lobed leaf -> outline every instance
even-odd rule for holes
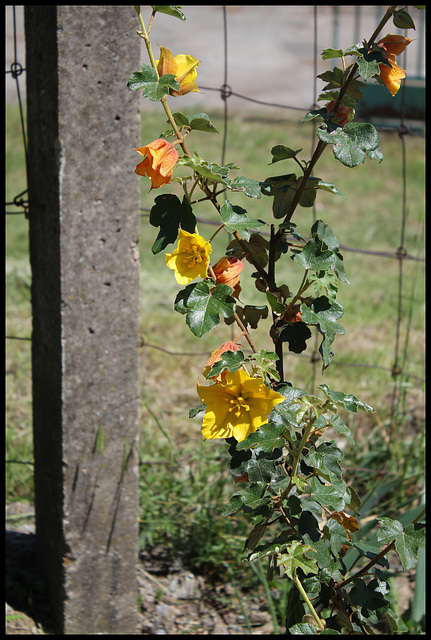
[[[267,452],[271,452],[276,448],[282,448],[285,444],[285,439],[281,436],[287,427],[283,424],[275,424],[272,422],[268,422],[260,427],[257,431],[252,433],[245,439],[237,444],[237,450],[246,450],[258,444],[261,451]]]
[[[168,194],[156,196],[155,203],[151,209],[149,221],[155,227],[160,227],[158,235],[152,247],[153,254],[156,254],[164,249],[167,245],[176,241],[178,236],[178,231],[180,227],[184,230],[190,233],[194,233],[196,226],[196,219],[189,202],[185,195],[182,203],[176,195]]]
[[[384,160],[380,148],[380,143],[378,134],[374,126],[369,123],[361,123],[349,122],[343,128],[339,127],[329,133],[325,124],[321,125],[317,130],[317,134],[320,140],[328,144],[333,144],[333,151],[334,157],[347,167],[354,167],[364,162],[367,154],[372,159]]]
[[[404,529],[403,525],[398,521],[385,517],[377,519],[382,528],[377,531],[377,537],[378,541],[386,544],[395,539],[395,548],[401,560],[404,571],[416,566],[418,559],[418,554],[419,548],[425,548],[425,525],[421,523],[412,523]]]
[[[247,242],[250,238],[250,233],[249,229],[256,229],[267,223],[261,220],[256,220],[248,217],[245,210],[238,206],[232,205],[230,201],[226,200],[223,204],[220,210],[220,214],[225,224],[225,227],[228,232],[233,233],[237,231]]]
[[[192,116],[188,116],[180,112],[174,112],[173,116],[177,125],[180,126],[185,126],[193,130],[218,133],[218,130],[214,126],[211,121],[208,115],[204,113],[200,113]]]
[[[305,575],[312,573],[317,575],[318,569],[315,559],[309,558],[306,554],[311,551],[316,551],[310,544],[303,544],[298,541],[294,541],[286,547],[285,552],[281,553],[278,559],[278,564],[282,564],[287,575],[291,580],[293,578],[297,567],[301,568]]]
[[[239,350],[235,352],[231,351],[224,352],[220,355],[220,359],[215,363],[207,375],[208,379],[212,377],[217,376],[225,370],[229,370],[230,372],[234,372],[243,367],[244,363],[246,359],[242,351]]]
[[[170,88],[179,91],[180,89],[180,83],[176,81],[176,77],[172,74],[164,74],[159,79],[155,69],[148,65],[141,65],[141,71],[133,73],[128,82],[127,85],[131,90],[136,91],[143,88],[143,96],[148,98],[152,101],[159,101],[168,93]]]
[[[329,389],[328,385],[322,384],[317,387],[323,390],[326,396],[339,406],[341,406],[351,413],[356,413],[359,408],[367,412],[374,412],[374,409],[369,405],[359,400],[352,394],[345,394],[342,392],[333,391]]]
[[[187,20],[185,16],[181,10],[182,7],[179,5],[156,6],[150,5],[154,12],[155,11],[167,14],[180,19],[183,21]]]
[[[235,309],[235,300],[231,296],[232,288],[227,285],[223,284],[218,285],[211,289],[209,284],[204,281],[189,284],[186,288],[178,293],[175,302],[175,310],[186,315],[186,322],[194,335],[201,337],[216,327],[220,321],[220,315],[224,317],[228,317],[232,315]]]

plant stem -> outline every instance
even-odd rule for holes
[[[307,605],[309,609],[311,614],[316,622],[317,625],[320,630],[323,631],[325,627],[322,621],[316,612],[302,585],[295,571],[294,573],[293,580],[295,585],[298,589],[302,597]]]
[[[313,416],[315,417],[311,418],[304,430],[300,443],[297,449],[297,452],[293,459],[292,466],[292,470],[291,477],[295,476],[300,457],[305,444],[309,436],[317,416]]]
[[[368,563],[359,571],[350,577],[334,586],[334,590],[339,590],[351,582],[355,579],[369,572],[372,567],[377,563],[395,547],[396,540],[389,543]],[[426,511],[425,506],[418,516],[414,519],[412,523],[417,523],[422,518]]]

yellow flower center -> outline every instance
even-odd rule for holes
[[[250,411],[250,407],[249,405],[245,403],[244,399],[240,395],[238,398],[232,399],[229,401],[232,406],[227,410],[230,412],[235,411],[235,416],[238,418],[241,414],[241,410]]]
[[[184,263],[190,267],[194,265],[203,261],[203,252],[199,250],[199,249],[196,245],[192,245],[188,254],[184,259]]]

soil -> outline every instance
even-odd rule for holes
[[[240,594],[241,605],[231,584],[215,584],[208,578],[194,574],[179,560],[172,562],[171,551],[167,546],[157,545],[146,549],[138,558],[136,575],[141,607],[136,634],[220,634],[231,635],[248,634],[250,624],[252,634],[272,634],[274,630],[263,590]],[[32,525],[25,525],[26,531],[6,530],[6,634],[13,635],[42,634],[55,635],[49,609],[38,591],[38,578],[35,567],[35,536]]]
[[[166,544],[145,548],[137,560],[136,577],[141,605],[136,635],[167,634],[216,635],[269,635],[274,634],[274,628],[263,588],[237,592],[231,583],[214,583],[208,576],[193,574],[180,559],[172,560],[172,551]],[[13,635],[42,634],[55,635],[49,609],[38,591],[38,578],[35,567],[35,542],[34,525],[29,524],[20,526],[20,531],[10,529],[6,531],[6,634]],[[407,610],[414,591],[414,569],[395,578],[396,595],[399,601],[400,614]],[[394,571],[402,571],[396,555],[392,554],[391,567]],[[23,507],[15,503],[8,508],[8,516]],[[388,632],[380,630],[384,635]]]

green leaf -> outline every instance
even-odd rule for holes
[[[193,418],[199,413],[206,410],[206,405],[203,403],[202,403],[197,406],[189,410],[189,418]]]
[[[231,372],[235,372],[243,366],[245,361],[245,357],[242,351],[239,350],[234,352],[232,351],[226,351],[220,355],[220,359],[216,362],[208,373],[207,378],[217,376],[225,370],[229,370]]]
[[[283,313],[284,312],[286,308],[285,304],[281,303],[275,294],[271,292],[267,291],[266,294],[267,299],[273,311],[279,314]]]
[[[169,93],[169,88],[179,91],[180,85],[173,74],[165,74],[158,79],[157,73],[153,67],[146,65],[140,65],[142,70],[141,72],[134,72],[130,78],[127,86],[134,91],[138,91],[139,89],[143,89],[143,96],[148,98],[152,101],[160,101],[165,95]]]
[[[389,588],[386,583],[380,580],[376,579],[371,580],[367,585],[362,578],[356,578],[353,582],[354,586],[350,591],[349,596],[352,603],[360,607],[362,615],[368,618],[373,613],[378,611],[381,615],[391,606],[384,596],[389,592]]]
[[[291,635],[317,635],[318,632],[315,626],[311,623],[296,623],[288,630]],[[330,631],[333,632],[333,630]]]
[[[413,20],[410,15],[406,10],[403,9],[396,12],[393,17],[393,21],[395,26],[401,29],[415,29],[415,25]]]
[[[262,376],[263,377],[268,376],[274,380],[279,381],[280,377],[276,368],[276,361],[278,360],[278,356],[273,352],[265,350],[260,351],[252,355],[253,366],[258,368]]]
[[[264,496],[262,499],[262,486],[257,484],[247,483],[243,483],[239,492],[233,496],[225,506],[223,510],[223,515],[227,516],[232,515],[242,508],[244,511],[249,512],[256,510],[263,506],[264,507],[270,500],[269,496]]]
[[[293,256],[293,260],[305,269],[308,269],[317,272],[322,270],[325,271],[332,269],[340,280],[349,283],[344,268],[343,256],[339,251],[339,244],[337,239],[328,225],[318,219],[311,227],[309,240],[303,250],[297,253]]]
[[[236,312],[247,329],[248,324],[251,328],[256,329],[260,320],[268,318],[268,307],[264,306],[256,306],[246,305],[243,307],[237,304],[236,308]],[[231,324],[235,321],[229,318],[224,321],[227,325]]]
[[[276,145],[271,149],[271,153],[273,157],[271,162],[272,164],[279,161],[286,159],[290,159],[295,158],[298,153],[303,150],[301,149],[296,150],[296,151],[283,145]]]
[[[339,127],[330,133],[325,124],[321,125],[317,130],[317,134],[320,140],[328,144],[333,144],[333,151],[334,157],[347,167],[354,167],[364,162],[367,154],[372,159],[383,160],[383,155],[380,149],[380,143],[378,134],[374,126],[369,123],[360,123],[350,122],[345,125],[343,129]]]
[[[322,390],[328,398],[330,398],[334,403],[352,413],[357,413],[358,409],[361,409],[367,412],[374,412],[374,409],[369,405],[359,400],[352,394],[344,394],[343,392],[333,391],[329,389],[328,385],[322,384],[317,387]]]
[[[316,325],[319,331],[323,336],[322,342],[319,348],[323,361],[323,370],[327,367],[332,360],[333,353],[330,348],[336,334],[345,334],[345,329],[335,321],[342,316],[344,311],[341,305],[334,300],[330,301],[326,296],[321,296],[313,301],[311,308],[305,304],[301,304],[302,321],[309,325]]]
[[[336,446],[335,442],[324,442],[315,449],[310,451],[304,459],[305,463],[314,469],[317,475],[333,483],[342,480],[342,469],[339,462],[342,458],[343,454],[340,449]]]
[[[417,564],[419,548],[425,548],[425,525],[420,523],[412,523],[405,529],[399,521],[384,517],[377,519],[382,528],[377,531],[377,537],[378,541],[386,544],[395,539],[395,548],[400,557],[405,572]]]
[[[245,210],[238,206],[232,205],[230,201],[226,200],[221,207],[220,214],[225,224],[225,227],[228,232],[233,233],[236,231],[248,242],[250,235],[249,229],[256,229],[266,224],[264,221],[252,219],[247,216]]]
[[[289,350],[294,353],[301,354],[307,347],[306,340],[308,340],[312,335],[310,330],[304,322],[299,321],[291,324],[282,325],[279,335],[279,340],[283,343],[287,342],[289,346]]]
[[[244,193],[245,196],[252,198],[261,198],[262,193],[261,190],[261,182],[256,180],[251,179],[243,176],[240,176],[231,181],[230,185],[228,186],[229,190],[236,192],[237,191]]]
[[[314,551],[316,550],[309,544],[303,544],[300,542],[295,540],[290,545],[286,547],[285,552],[279,555],[278,564],[282,564],[287,575],[291,580],[293,578],[297,567],[301,568],[305,575],[318,573],[318,568],[314,559],[307,557],[307,552]]]
[[[155,11],[167,14],[185,21],[186,19],[185,15],[182,13],[181,8],[183,8],[179,5],[157,6],[150,5],[154,12]]]
[[[274,196],[273,209],[273,214],[276,219],[283,218],[289,211],[298,189],[302,181],[302,178],[297,179],[295,174],[287,174],[280,176],[270,177],[264,180],[265,187],[263,192],[266,195]],[[299,201],[299,205],[303,207],[309,207],[313,206],[316,196],[316,191],[319,179],[313,177],[308,179],[304,190]]]
[[[379,63],[375,59],[371,58],[372,52],[368,55],[360,56],[357,61],[360,76],[366,81],[370,78],[380,73]]]
[[[178,160],[177,165],[190,167],[194,171],[203,177],[217,183],[219,182],[228,187],[232,183],[228,178],[229,172],[234,169],[238,169],[240,168],[233,163],[229,163],[223,166],[221,166],[216,163],[210,163],[199,157],[199,156],[196,152],[192,157],[184,156]]]
[[[192,116],[188,116],[180,112],[175,112],[173,116],[177,125],[181,127],[182,126],[186,126],[193,130],[197,130],[207,132],[211,132],[218,133],[217,129],[213,125],[208,115],[204,113],[200,113]]]
[[[337,57],[342,57],[344,54],[342,49],[326,48],[322,51],[321,56],[323,60],[329,59]]]
[[[152,247],[153,254],[156,254],[164,249],[168,244],[173,243],[177,240],[179,227],[188,232],[193,233],[196,227],[196,218],[188,201],[184,195],[182,203],[176,195],[168,194],[163,194],[155,198],[155,203],[151,209],[149,221],[155,227],[161,227],[158,235]]]
[[[335,484],[327,485],[322,484],[316,476],[309,479],[309,488],[312,495],[314,500],[320,504],[335,511],[342,511],[346,506],[350,499],[349,491],[348,493],[347,486],[343,481],[339,481]]]
[[[330,422],[331,426],[333,427],[335,432],[345,436],[352,444],[356,444],[351,434],[350,430],[341,419],[339,416],[332,416]]]
[[[242,441],[237,444],[237,450],[245,450],[258,444],[260,449],[265,452],[271,452],[276,448],[282,448],[285,444],[285,439],[281,436],[286,429],[285,425],[276,424],[269,422],[260,427],[257,431],[252,433]]]
[[[347,197],[332,184],[333,183],[326,182],[318,178],[319,182],[317,184],[317,188],[327,191],[340,196],[344,198],[346,198]]]
[[[220,314],[224,317],[228,317],[232,315],[235,309],[235,300],[230,295],[232,288],[227,285],[223,284],[218,285],[211,290],[210,285],[204,281],[189,284],[186,288],[178,293],[175,302],[175,310],[186,315],[186,322],[194,335],[201,337],[216,327],[220,321]]]

